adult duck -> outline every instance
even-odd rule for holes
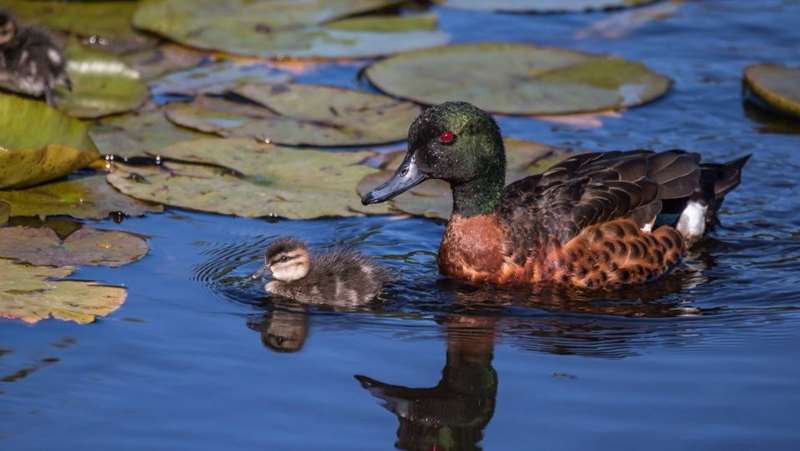
[[[702,237],[708,226],[716,222],[716,213],[726,194],[739,184],[742,169],[749,156],[724,164],[702,163],[699,154],[676,150],[657,152],[641,150],[578,154],[557,164],[542,174],[531,176],[505,186],[505,152],[499,128],[491,115],[465,102],[447,102],[424,111],[409,128],[408,153],[392,178],[363,197],[364,205],[387,201],[427,179],[442,179],[450,184],[453,196],[453,209],[438,254],[439,271],[444,275],[477,283],[516,285],[552,283],[592,289],[609,288],[646,282],[664,275],[676,265],[692,243]],[[653,228],[666,219],[671,223]]]

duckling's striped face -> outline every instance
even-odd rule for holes
[[[15,37],[17,30],[16,24],[14,20],[11,16],[4,12],[0,12],[0,45],[6,44],[11,41]]]
[[[265,263],[271,272],[273,279],[285,282],[295,281],[303,278],[308,274],[310,267],[310,255],[305,245],[300,242],[293,241],[289,242],[281,242],[273,244],[267,252],[265,259]]]

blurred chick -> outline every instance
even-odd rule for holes
[[[35,28],[19,26],[14,17],[7,12],[0,10],[0,86],[12,91],[36,97],[44,97],[51,106],[54,100],[53,91],[56,86],[63,85],[68,90],[72,90],[71,82],[66,72],[66,60],[63,53],[50,36],[45,32]]]

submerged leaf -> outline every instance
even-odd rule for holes
[[[569,151],[534,142],[509,138],[505,138],[504,142],[506,149],[506,182],[510,183],[531,175],[541,172],[567,156]],[[452,196],[449,184],[441,180],[428,180],[393,199],[391,203],[391,209],[413,215],[444,219],[449,218],[452,210]],[[359,182],[357,190],[361,197],[390,178],[402,161],[405,155],[405,150],[386,154],[380,166],[383,171],[368,175]]]
[[[195,96],[201,94],[221,94],[242,85],[253,83],[287,83],[291,78],[288,73],[273,68],[264,64],[236,64],[231,61],[211,64],[202,65],[184,71],[173,73],[150,84],[150,89],[153,96],[176,95]]]
[[[397,17],[375,16],[331,22],[332,20],[401,3],[396,0],[318,0],[310,1],[270,0],[252,1],[240,0],[221,2],[209,0],[149,0],[142,3],[134,18],[136,26],[193,47],[261,57],[310,57],[335,58],[375,56],[443,44],[448,38],[446,34],[432,30],[430,17]]]
[[[85,324],[94,321],[96,317],[109,315],[125,302],[126,292],[124,288],[101,285],[91,282],[54,280],[69,276],[75,270],[70,267],[55,267],[33,266],[15,263],[9,260],[0,259],[0,299],[0,317],[21,320],[31,324],[50,317]]]
[[[366,152],[339,153],[289,148],[255,142],[249,139],[225,139],[209,138],[179,143],[160,151],[162,157],[203,164],[164,163],[161,167],[122,167],[108,175],[109,182],[122,192],[140,199],[188,209],[249,217],[276,216],[295,219],[331,216],[351,216],[364,211],[354,187],[361,178],[376,170],[358,163],[374,154]],[[237,176],[207,164],[229,168],[241,176]]]
[[[141,74],[142,79],[147,80],[151,80],[162,76],[171,72],[196,66],[208,57],[205,53],[197,50],[184,47],[176,44],[167,43],[159,46],[123,56],[126,62]]]
[[[96,175],[81,178],[51,183],[21,190],[0,191],[0,200],[9,204],[11,208],[11,216],[32,216],[43,217],[59,215],[66,215],[77,218],[86,219],[105,219],[112,213],[120,212],[128,216],[141,216],[147,213],[163,211],[163,206],[146,203],[121,194],[108,184],[103,175]]]
[[[84,124],[49,107],[45,103],[10,95],[0,94],[0,189],[25,187],[62,177],[77,169],[84,167],[100,156],[89,138]],[[34,132],[31,128],[31,124],[37,124]]]
[[[146,156],[148,152],[153,153],[160,149],[177,142],[209,136],[193,130],[177,126],[168,120],[161,110],[106,118],[98,123],[90,130],[90,136],[102,154],[119,156],[125,158],[140,156]]]
[[[80,265],[98,265],[116,267],[138,260],[148,253],[149,247],[144,239],[136,235],[120,231],[99,230],[88,227],[82,227],[63,240],[52,229],[45,227],[6,227],[0,229],[0,257],[13,259],[37,265],[63,266]]]
[[[588,11],[629,7],[652,3],[657,0],[433,0],[448,7],[479,10],[491,10],[515,12],[533,12],[542,13]]]
[[[85,47],[73,43],[66,48],[67,69],[72,85],[71,91],[60,90],[55,98],[57,108],[74,117],[87,118],[94,118],[134,110],[141,106],[148,97],[147,87],[141,80],[140,74],[119,57],[110,53]]]
[[[671,82],[668,78],[650,71],[643,64],[603,55],[596,55],[555,48],[542,48],[523,44],[479,43],[447,46],[401,54],[370,65],[366,70],[366,75],[373,84],[383,91],[395,96],[430,105],[456,99],[466,101],[488,111],[509,114],[566,114],[617,109],[639,105],[657,99],[669,89]]]
[[[756,64],[745,68],[743,81],[746,99],[759,105],[778,112],[800,118],[800,68],[794,68],[781,65],[767,64]]]
[[[167,116],[176,124],[218,134],[222,136],[244,136],[279,144],[323,146],[349,146],[379,144],[400,141],[406,139],[408,126],[422,110],[412,103],[396,100],[386,96],[336,87],[300,84],[280,84],[276,85],[248,84],[235,89],[235,93],[266,107],[229,101],[217,98],[204,97],[187,104],[179,103],[168,105]]]

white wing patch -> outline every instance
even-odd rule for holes
[[[695,201],[689,201],[680,216],[677,226],[677,230],[689,241],[694,241],[702,237],[705,231],[706,223],[706,215],[708,210],[708,206]]]

